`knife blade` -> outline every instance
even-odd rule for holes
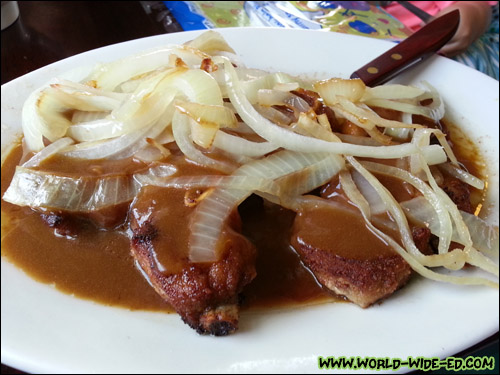
[[[460,20],[460,15],[459,10],[455,10],[436,19],[400,43],[354,72],[350,78],[359,78],[368,86],[374,86],[382,84],[391,79],[398,74],[412,66],[416,65],[435,53],[451,39],[457,30]]]

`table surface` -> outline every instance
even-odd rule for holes
[[[16,22],[1,32],[1,80],[2,84],[46,65],[71,56],[97,48],[134,39],[183,30],[172,16],[161,1],[128,1],[124,2],[108,1],[18,1],[20,15]],[[498,350],[499,332],[464,352],[458,353],[457,356],[480,355],[496,355],[496,368],[498,372]],[[1,374],[21,374],[22,372],[2,364]]]
[[[18,2],[20,13],[18,20],[1,33],[1,80],[2,84],[46,65],[71,56],[97,48],[130,40],[182,30],[161,1],[128,1],[124,2],[106,1],[74,1],[70,2],[48,1],[24,1]]]

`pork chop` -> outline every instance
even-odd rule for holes
[[[294,224],[291,245],[300,256],[305,266],[309,268],[319,282],[333,292],[346,298],[364,308],[392,294],[409,280],[412,272],[407,262],[380,238],[368,228],[359,212],[348,201],[337,182],[333,181],[323,188],[322,194],[324,199],[333,204],[312,205],[304,206],[297,214]]]
[[[156,292],[171,305],[186,323],[201,334],[210,334],[220,336],[229,334],[237,330],[239,313],[238,295],[242,290],[256,275],[255,267],[256,249],[247,239],[240,234],[240,218],[235,210],[225,225],[218,245],[220,257],[219,261],[208,263],[191,263],[188,258],[189,244],[188,246],[190,218],[195,209],[184,203],[185,190],[148,186],[142,190],[132,205],[130,210],[131,252],[138,265]]]

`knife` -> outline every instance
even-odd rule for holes
[[[397,45],[354,72],[350,78],[359,78],[368,86],[376,86],[385,83],[398,74],[412,66],[416,65],[435,53],[451,39],[457,30],[460,20],[459,10],[455,10],[436,19]]]

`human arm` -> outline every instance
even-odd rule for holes
[[[460,11],[460,23],[457,31],[453,38],[439,51],[448,56],[454,56],[466,51],[468,47],[486,31],[491,21],[491,7],[487,1],[459,1],[442,10],[435,16],[436,18],[457,9]]]

